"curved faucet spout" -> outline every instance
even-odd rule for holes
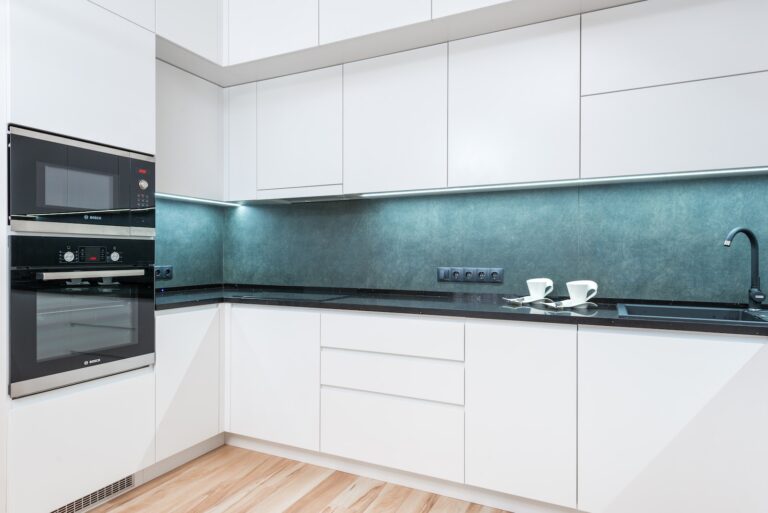
[[[749,306],[750,310],[760,309],[762,303],[766,297],[760,289],[759,262],[759,242],[754,232],[748,228],[742,227],[737,227],[730,231],[724,242],[724,246],[730,247],[735,236],[742,232],[749,240],[751,247],[751,285],[749,293]]]

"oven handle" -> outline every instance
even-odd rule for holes
[[[37,279],[44,281],[79,279],[98,278],[129,277],[145,276],[145,269],[132,269],[130,270],[116,270],[94,271],[76,271],[54,272],[47,272],[37,273]]]

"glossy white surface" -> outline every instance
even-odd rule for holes
[[[212,62],[219,63],[221,54],[220,27],[222,17],[221,4],[220,0],[195,0],[191,2],[187,0],[156,0],[156,30],[158,35]]]
[[[225,89],[227,105],[227,131],[226,140],[228,156],[228,200],[232,201],[241,200],[248,200],[256,198],[257,190],[257,83],[251,83]]]
[[[155,31],[155,0],[133,0],[129,1],[123,0],[89,0],[94,3],[103,7],[118,15],[127,19],[153,32]]]
[[[420,22],[427,21],[431,18],[431,0],[320,0],[320,44],[325,44]]]
[[[451,15],[505,2],[507,0],[432,0],[432,17],[435,18]]]

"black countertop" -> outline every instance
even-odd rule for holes
[[[287,287],[269,287],[234,285],[224,285],[196,288],[158,289],[156,295],[156,310],[162,310],[226,302],[248,304],[416,314],[536,322],[677,330],[768,336],[768,323],[749,325],[721,322],[681,320],[632,319],[620,318],[615,305],[620,302],[639,302],[630,300],[597,300],[598,308],[589,310],[555,311],[538,307],[514,307],[502,299],[503,294],[472,294],[429,292],[417,292]],[[654,304],[667,304],[703,306],[703,304],[664,302]],[[740,305],[713,305],[707,305],[737,307]]]

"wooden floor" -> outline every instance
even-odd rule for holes
[[[100,513],[332,513],[504,513],[498,510],[320,467],[229,446],[224,446],[113,500],[92,511]]]

